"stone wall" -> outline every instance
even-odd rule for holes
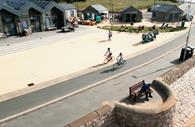
[[[195,56],[193,56],[193,57],[182,63],[177,66],[173,69],[169,71],[162,75],[161,76],[163,81],[168,84],[170,85],[171,84],[181,77],[192,68],[195,66]]]
[[[79,119],[71,123],[66,125],[65,127],[113,127],[114,120],[113,107],[112,107],[108,105],[105,105],[100,108]]]
[[[152,86],[155,90],[161,96],[163,100],[163,104],[157,107],[151,107],[149,108],[130,105],[124,104],[126,103],[115,102],[114,107],[106,105],[87,115],[78,120],[71,123],[64,127],[92,127],[90,126],[99,127],[181,127],[185,127],[187,122],[195,113],[195,85],[194,87],[195,81],[195,67],[193,70],[195,63],[195,57],[192,58],[175,67],[175,68],[168,72],[167,72],[157,79],[153,81]],[[175,93],[171,90],[173,89],[177,93],[177,98],[175,98]],[[172,89],[171,89],[170,89],[168,85],[171,85]],[[183,75],[189,71],[189,74]],[[192,69],[191,71],[188,70]]]
[[[161,105],[157,106],[145,107],[141,107],[130,105],[129,105],[122,103],[117,103],[116,101],[115,108],[115,122],[118,126],[123,127],[172,127],[173,125],[173,117],[174,119],[176,100],[173,92],[171,89],[170,90],[168,85],[162,81],[161,82],[160,78],[153,81],[152,86],[155,91],[162,96],[163,100],[163,102]]]
[[[151,111],[151,109],[141,109],[133,107],[123,104],[119,104],[121,103],[117,104],[115,109],[116,115],[116,124],[120,127],[172,127],[173,125],[173,120],[175,106],[170,109],[166,111],[162,112],[159,111],[155,112]]]
[[[140,106],[141,107],[130,105],[126,105],[128,104],[118,102],[114,102],[114,106],[110,106],[106,105],[87,115],[78,120],[71,123],[65,126],[66,127],[92,127],[90,126],[97,127],[118,127],[116,126],[123,127],[172,127],[173,125],[173,119],[175,111],[175,106],[176,102],[175,97],[172,90],[171,89],[170,90],[168,85],[159,79],[157,79],[153,81],[152,86],[163,98],[163,102],[161,105],[149,107],[148,108]]]

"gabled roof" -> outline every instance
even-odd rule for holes
[[[0,1],[0,10],[4,10],[3,9],[17,16],[20,16],[20,12],[17,10],[16,10],[8,5],[7,5],[6,1],[2,1],[4,0]]]
[[[28,13],[28,12],[27,10],[31,8],[33,8],[38,11],[41,12],[43,12],[43,10],[39,7],[31,2],[30,2],[27,0],[3,0],[4,2],[3,1],[4,5],[5,5],[10,8],[12,8],[12,13],[16,11],[18,11],[19,15],[23,15]]]
[[[43,9],[47,9],[47,7],[51,4],[53,3],[49,1],[34,1],[36,0],[32,1],[33,3]]]
[[[33,0],[32,2],[44,10],[45,12],[54,7],[55,7],[62,11],[63,13],[63,8],[60,7],[56,2],[52,1],[37,1]]]
[[[63,8],[60,7],[56,2],[52,1],[46,1],[42,0],[44,1],[36,0],[0,0],[0,9],[4,9],[16,15],[20,16],[26,14],[27,14],[29,9],[32,8],[40,12],[46,12],[52,8],[55,7],[62,11],[63,13]]]
[[[160,5],[156,5],[153,10],[154,11],[165,12],[169,12],[173,10],[175,11],[182,12],[184,12],[182,10],[175,5],[171,5],[161,4]]]
[[[14,1],[16,2],[10,1],[5,1],[7,5],[17,10],[20,10],[26,7],[29,3],[26,1],[27,2],[23,1]]]
[[[132,6],[125,8],[120,12],[123,13],[134,13],[141,12],[141,11]]]
[[[95,4],[90,6],[92,7],[96,10],[101,13],[104,11],[108,11],[109,10],[102,5],[100,4]]]
[[[60,3],[58,5],[65,10],[74,9],[76,9],[76,7],[72,4]]]

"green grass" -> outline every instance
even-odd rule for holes
[[[154,4],[154,2],[155,1],[155,3],[162,3],[171,4],[178,5],[178,3],[174,3],[169,1],[152,0],[111,0],[111,1],[113,4],[113,11],[117,11],[116,12],[120,11],[125,8],[131,6],[133,6],[139,9],[146,9],[150,7],[150,6]],[[88,0],[85,2],[77,2],[73,4],[79,8],[77,9],[83,9],[88,6],[92,4],[101,4],[107,8],[109,11],[110,9],[110,0]]]
[[[144,27],[144,29],[139,31],[137,29],[137,28],[130,26],[129,25],[126,32],[123,28],[123,32],[137,33],[140,32],[141,33],[150,32],[152,29],[152,27]],[[175,27],[177,28],[173,27],[169,27],[167,28],[162,28],[164,29],[158,28],[157,28],[159,32],[173,32],[180,31],[186,29],[186,27]],[[112,30],[115,31],[121,31],[121,26],[112,26]],[[110,28],[110,26],[103,26],[101,29],[109,30]]]

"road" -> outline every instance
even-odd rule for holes
[[[50,105],[28,114],[17,118],[5,123],[1,124],[2,127],[26,127],[27,124],[30,127],[43,127],[41,126],[55,127],[62,126],[71,121],[74,120],[95,109],[105,100],[120,100],[128,95],[127,87],[143,79],[147,79],[147,81],[152,81],[152,80],[173,67],[177,63],[177,59],[180,53],[180,49],[169,55],[165,57],[143,67],[137,69],[129,73],[123,75],[118,78],[105,82],[98,86],[94,88],[88,90],[77,95],[66,98],[56,103]],[[49,87],[29,94],[14,98],[10,100],[6,101],[0,103],[0,119],[3,119],[14,114],[16,114],[39,105],[68,94],[102,80],[110,77],[137,66],[147,62],[185,43],[186,34],[179,37],[171,42],[164,45],[160,47],[138,56],[132,58],[127,60],[126,67],[118,70],[113,70],[111,66],[106,67],[96,71],[78,77]],[[193,28],[191,32],[191,39],[195,37],[195,28]],[[114,95],[110,93],[115,93]]]

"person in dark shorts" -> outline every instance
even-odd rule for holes
[[[146,95],[146,96],[145,100],[148,101],[149,101],[148,97],[151,97],[152,99],[152,94],[151,96],[152,91],[150,87],[151,87],[151,84],[146,84],[144,79],[144,83],[141,89],[141,93],[145,93]]]
[[[112,33],[111,29],[110,31],[109,29],[108,36],[108,40],[111,41]]]

